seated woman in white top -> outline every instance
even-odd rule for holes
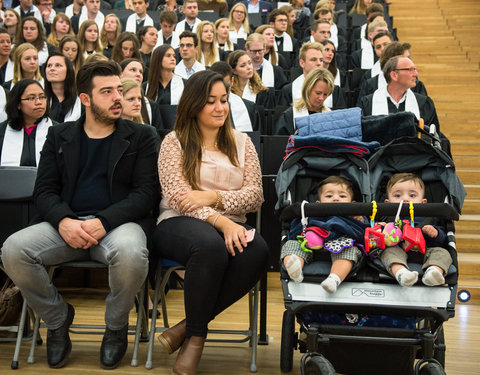
[[[51,120],[48,116],[48,110],[47,99],[43,88],[38,82],[32,79],[23,79],[17,83],[9,94],[5,108],[7,116],[7,121],[0,123],[0,165],[5,166],[37,166],[40,158],[40,152],[45,141],[48,129],[52,124]]]
[[[220,18],[215,22],[216,40],[216,45],[218,49],[227,52],[233,51],[237,45],[230,40],[229,33],[229,22],[227,18]]]
[[[224,52],[219,50],[216,45],[216,36],[215,27],[213,23],[209,21],[203,21],[198,24],[196,32],[198,39],[198,45],[199,47],[196,54],[196,60],[206,67],[211,66],[215,61],[224,61]]]
[[[250,32],[249,27],[249,22],[247,10],[244,4],[238,3],[231,8],[230,13],[228,18],[229,22],[230,30],[230,40],[234,43],[238,44],[240,43],[239,39],[243,39],[243,44],[247,37]]]
[[[75,81],[75,71],[73,65],[69,59],[61,54],[57,52],[49,57],[45,65],[45,91],[50,104],[50,118],[59,123],[70,121],[74,121],[80,118],[82,111],[82,107],[81,102],[77,95]]]
[[[30,43],[23,43],[16,47],[13,54],[14,68],[13,79],[4,83],[3,86],[7,92],[11,90],[16,83],[22,79],[29,78],[38,81],[43,88],[44,82],[39,69],[37,49]]]
[[[165,44],[158,47],[153,51],[150,66],[147,83],[144,88],[146,93],[147,98],[159,104],[166,104],[177,105],[183,92],[184,84],[184,80],[180,77],[174,74],[174,70],[176,66],[176,58],[174,49],[170,46]]]
[[[324,105],[325,99],[332,94],[334,87],[334,79],[331,73],[327,70],[323,68],[315,68],[308,73],[302,86],[302,97],[296,100],[293,106],[284,111],[278,120],[274,125],[273,133],[277,135],[290,135],[295,134],[297,128],[295,124],[295,118],[307,116],[311,114],[330,111],[328,107]]]
[[[233,76],[233,81],[231,89],[231,92],[241,97],[265,108],[274,109],[276,105],[275,95],[273,89],[270,90],[264,86],[258,74],[254,71],[250,56],[244,50],[237,50],[230,54],[227,61],[232,68]]]
[[[38,52],[39,66],[41,66],[45,63],[47,59],[50,54],[56,51],[56,47],[46,41],[46,39],[43,26],[39,20],[34,17],[30,16],[22,19],[20,26],[17,30],[17,34],[15,40],[15,45],[18,46],[25,42],[30,43],[35,46]]]
[[[79,53],[82,54],[85,59],[91,54],[100,53],[102,50],[100,43],[98,26],[94,20],[85,20],[82,24],[77,35],[78,40],[80,45],[80,49]]]

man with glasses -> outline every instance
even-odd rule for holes
[[[185,17],[185,19],[177,23],[175,30],[175,33],[180,34],[184,31],[188,31],[195,32],[198,25],[201,21],[198,17],[198,5],[197,0],[184,0],[183,10]]]
[[[364,116],[375,115],[386,115],[405,111],[414,113],[417,119],[423,118],[425,125],[434,124],[439,132],[440,129],[435,107],[431,98],[427,96],[413,92],[412,89],[416,86],[418,73],[414,64],[408,57],[398,56],[394,56],[387,61],[383,68],[383,74],[388,86],[380,87],[372,94],[360,98],[360,107]]]
[[[272,11],[273,10],[272,3],[268,1],[260,0],[244,0],[240,2],[243,3],[247,9],[248,14],[249,13],[257,13],[266,14]]]
[[[284,10],[278,9],[274,9],[269,16],[269,24],[273,27],[275,35],[275,44],[277,52],[289,52],[295,54],[297,53],[299,48],[298,43],[296,39],[292,37],[286,32],[288,24],[288,14]]]
[[[56,11],[53,8],[53,0],[35,0],[34,3],[36,5],[40,12],[42,16],[42,23],[45,29],[46,35],[49,35],[51,31],[51,27],[53,20],[56,15]]]
[[[179,50],[180,52],[181,60],[175,68],[174,73],[179,76],[187,80],[190,76],[199,71],[205,70],[205,66],[196,60],[195,57],[198,50],[198,38],[196,34],[192,32],[188,31],[184,31],[179,35],[180,43]]]
[[[257,33],[253,33],[246,38],[245,50],[252,60],[252,64],[254,69],[262,79],[262,83],[267,87],[272,87],[276,90],[280,90],[287,82],[285,75],[282,68],[273,64],[264,58],[264,55],[266,51],[266,42],[262,35]]]

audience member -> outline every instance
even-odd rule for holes
[[[40,10],[34,5],[33,4],[33,0],[19,0],[19,5],[13,9],[19,14],[19,15],[21,19],[23,19],[27,17],[33,17],[37,19],[38,21],[42,22],[42,16]]]
[[[266,48],[265,52],[264,57],[267,61],[270,61],[273,65],[277,65],[285,70],[290,68],[290,65],[286,61],[284,56],[279,54],[275,49],[275,36],[273,27],[269,25],[260,25],[255,31],[255,33],[261,34],[265,41]]]
[[[131,32],[122,32],[118,38],[115,45],[113,50],[111,59],[119,63],[123,60],[128,58],[132,58],[141,59],[140,51],[140,44],[135,34]]]
[[[294,54],[298,51],[297,40],[289,35],[287,34],[288,18],[288,14],[280,9],[276,9],[269,13],[269,24],[273,27],[275,35],[275,40],[276,50],[280,52],[290,52]]]
[[[70,19],[65,13],[57,13],[53,20],[50,34],[47,39],[47,42],[54,46],[58,48],[60,42],[65,35],[74,35]]]
[[[388,60],[384,66],[383,71],[387,86],[378,88],[374,93],[360,98],[360,105],[364,116],[373,115],[385,115],[393,113],[408,111],[414,113],[418,120],[421,117],[426,125],[434,124],[439,132],[440,128],[434,104],[430,97],[413,92],[411,89],[416,86],[416,80],[418,73],[414,64],[409,58],[401,56],[394,56]]]
[[[13,62],[10,58],[11,50],[12,45],[10,36],[7,29],[1,27],[0,30],[0,86],[6,81],[13,79],[13,66],[14,66]]]
[[[183,31],[189,31],[196,32],[197,26],[201,21],[198,17],[198,5],[197,0],[184,0],[183,10],[184,16],[185,14],[185,19],[177,23],[175,31],[179,36]]]
[[[256,13],[267,14],[273,10],[273,7],[271,2],[270,1],[258,0],[243,0],[239,3],[242,3],[245,7],[247,12],[250,13]]]
[[[75,71],[73,65],[69,59],[57,52],[49,57],[45,65],[45,92],[49,101],[50,111],[50,118],[54,121],[61,123],[69,121],[75,121],[79,119],[82,113],[81,101],[77,95],[75,84]]]
[[[219,18],[215,23],[216,46],[220,51],[230,52],[234,50],[236,45],[230,41],[229,34],[229,22],[227,18]]]
[[[75,33],[78,34],[80,28],[83,22],[87,20],[93,20],[97,25],[100,31],[104,23],[105,18],[103,14],[100,10],[100,0],[84,0],[84,5],[82,8],[80,13],[75,15],[71,17],[72,26]]]
[[[142,117],[141,110],[144,99],[141,84],[133,79],[129,78],[122,78],[121,82],[123,89],[123,98],[122,113],[121,118],[140,124],[144,124],[145,123]]]
[[[322,42],[323,47],[323,67],[331,72],[334,77],[334,81],[335,85],[343,88],[346,87],[346,76],[344,72],[337,65],[336,56],[336,52],[335,47],[331,41],[327,40]]]
[[[187,82],[185,91],[180,102],[174,131],[166,136],[160,150],[158,166],[163,195],[158,223],[153,239],[155,250],[162,258],[172,259],[186,267],[184,286],[186,320],[160,334],[160,340],[170,354],[181,347],[173,367],[173,372],[179,374],[195,374],[201,357],[209,322],[222,311],[246,294],[256,283],[266,268],[268,257],[268,248],[262,237],[245,224],[245,213],[257,211],[263,201],[260,164],[253,144],[247,135],[232,129],[230,122],[227,88],[221,76],[215,72],[205,71],[194,74]],[[204,159],[211,165],[209,169],[205,167]],[[215,177],[210,168],[214,168],[218,172]],[[180,240],[183,246],[178,246]]]
[[[149,5],[149,1],[145,0],[132,0],[132,2],[134,13],[127,18],[126,23],[125,31],[135,33],[143,26],[155,26],[153,20],[147,13],[147,9]]]
[[[179,41],[178,34],[174,30],[176,24],[178,19],[176,13],[166,8],[160,15],[160,24],[161,28],[158,32],[158,38],[157,45],[167,44],[172,46],[174,49],[179,47]]]
[[[49,116],[49,110],[44,90],[38,82],[32,79],[22,79],[13,87],[8,96],[5,108],[6,120],[0,123],[0,166],[37,166],[40,159],[40,152],[47,136],[48,128],[53,124]]]
[[[198,40],[198,45],[199,47],[196,53],[196,60],[206,67],[210,66],[217,61],[224,60],[223,51],[222,52],[222,56],[220,56],[220,52],[216,46],[215,35],[215,29],[214,24],[209,21],[203,21],[198,24],[196,33]]]
[[[56,11],[53,8],[53,0],[34,0],[34,4],[39,10],[42,17],[41,21],[43,26],[45,30],[45,34],[48,35],[51,33],[52,25],[54,19],[56,15]]]
[[[246,4],[240,2],[237,3],[231,8],[228,19],[229,21],[229,29],[230,31],[229,36],[231,41],[239,46],[243,46],[242,42],[238,39],[245,41],[250,31],[248,15],[247,11]]]
[[[332,94],[334,87],[334,81],[333,77],[329,71],[323,68],[315,68],[307,75],[302,87],[302,96],[293,103],[293,107],[288,108],[280,117],[274,125],[274,134],[281,135],[291,135],[296,133],[297,128],[295,122],[297,117],[303,117],[315,113],[330,111],[328,107],[324,105],[325,100]]]
[[[36,47],[29,43],[23,43],[16,47],[13,53],[14,70],[12,80],[4,81],[3,87],[9,92],[15,84],[19,81],[26,78],[33,79],[39,82],[42,87],[44,86],[43,76],[41,76],[38,61],[38,53]]]
[[[45,63],[50,53],[57,51],[55,47],[47,42],[42,25],[40,21],[34,17],[27,17],[22,19],[20,26],[17,32],[16,41],[15,46],[19,46],[23,43],[29,43],[35,46],[38,52],[39,64],[41,66]]]
[[[106,298],[105,331],[100,351],[101,366],[111,370],[119,365],[127,349],[128,315],[134,304],[135,297],[146,277],[148,270],[148,250],[146,246],[146,233],[151,224],[150,211],[156,200],[158,187],[155,170],[156,136],[150,127],[142,126],[120,118],[122,109],[122,88],[119,76],[120,68],[115,62],[99,62],[82,66],[77,76],[77,89],[86,113],[77,122],[68,122],[51,128],[42,151],[34,193],[37,214],[42,221],[10,236],[2,247],[2,259],[6,272],[19,288],[28,303],[47,325],[47,360],[50,367],[59,369],[67,363],[72,346],[68,331],[75,314],[73,306],[65,302],[49,278],[45,267],[69,261],[92,259],[108,265],[110,293]],[[63,147],[66,141],[70,147]]]
[[[76,73],[84,63],[84,58],[82,53],[80,53],[80,45],[78,40],[76,36],[68,35],[61,39],[58,49],[58,51],[68,58],[72,63],[75,69]]]
[[[238,50],[232,52],[228,57],[227,61],[232,68],[233,76],[233,84],[232,82],[231,92],[260,106],[270,109],[274,109],[276,104],[276,100],[273,92],[263,85],[261,78],[256,71],[254,71],[251,58],[244,50]]]
[[[145,90],[147,98],[159,104],[166,104],[177,105],[183,92],[184,86],[184,80],[179,76],[174,73],[176,65],[175,52],[171,46],[167,45],[163,45],[156,48],[152,54],[151,65]]]
[[[153,49],[158,45],[156,44],[160,45],[164,43],[158,43],[158,33],[156,28],[152,26],[144,26],[138,30],[137,35],[138,39],[141,44],[139,51],[144,64],[147,70],[150,64],[151,56]]]
[[[15,10],[11,9],[6,9],[4,12],[4,22],[3,26],[7,29],[11,39],[11,43],[15,43],[15,39],[17,32],[17,30],[21,22],[20,16],[18,14]]]
[[[111,58],[114,47],[118,38],[122,31],[121,23],[119,19],[115,14],[111,13],[106,16],[104,22],[100,35],[100,39],[103,50],[103,54],[109,58]]]
[[[86,59],[88,55],[102,51],[99,38],[99,31],[98,26],[95,21],[91,20],[87,20],[83,22],[77,35],[80,46],[79,53]]]
[[[264,54],[266,49],[266,43],[264,39],[260,34],[254,33],[247,38],[245,49],[253,64],[253,68],[261,78],[263,85],[267,87],[272,87],[276,90],[280,90],[287,82],[285,75],[282,68],[271,63],[264,58]]]
[[[373,39],[379,32],[383,32],[388,31],[388,28],[386,22],[379,20],[381,21],[375,21],[369,24],[367,29],[368,31],[368,41],[362,38],[361,48],[353,52],[351,56],[351,63],[353,68],[371,69],[378,58],[374,52],[373,43]]]
[[[81,13],[83,5],[84,5],[84,0],[73,0],[72,4],[66,6],[65,10],[65,14],[71,19],[73,16]]]
[[[196,58],[197,53],[199,49],[198,43],[198,39],[197,34],[193,33],[189,31],[185,31],[179,36],[180,42],[180,49],[179,49],[181,58],[180,62],[175,67],[174,73],[184,79],[187,79],[196,72],[200,71],[205,70],[205,66],[198,62]]]

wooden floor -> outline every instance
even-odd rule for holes
[[[448,375],[479,374],[477,361],[480,347],[480,305],[464,304],[457,304],[456,317],[445,324],[445,332],[447,349],[446,370]],[[279,366],[281,331],[281,320],[284,309],[283,298],[278,273],[269,273],[268,284],[268,307],[267,330],[269,337],[269,346],[259,346],[258,359],[258,374],[270,375],[281,373]],[[250,351],[247,344],[207,344],[199,369],[199,374],[228,374],[237,375],[249,373],[249,361]],[[99,365],[99,350],[102,337],[97,336],[72,334],[73,348],[69,363],[65,369],[54,370],[55,374],[95,374],[104,372]],[[76,307],[75,322],[102,323],[104,311],[104,293],[94,290],[79,289],[75,290],[63,290],[64,297]],[[19,369],[15,371],[9,369],[14,348],[13,343],[0,343],[0,374],[12,373],[27,374],[46,374],[53,371],[47,367],[45,345],[37,347],[36,364],[26,364],[29,345],[26,341],[22,346]],[[128,352],[120,367],[114,371],[118,374],[169,374],[176,354],[169,356],[160,351],[160,345],[155,346],[152,371],[144,368],[147,348],[146,342],[140,345],[139,365],[136,369],[130,366],[133,338],[131,336]],[[248,301],[244,298],[221,315],[212,323],[210,328],[220,328],[243,329],[246,325]],[[173,323],[183,318],[183,291],[173,290],[168,295],[169,314]],[[295,375],[300,374],[299,366],[301,354],[295,351],[294,368],[290,374]],[[131,317],[132,323],[136,315],[133,311]],[[42,330],[42,337],[45,338],[45,330]]]

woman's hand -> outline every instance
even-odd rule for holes
[[[185,192],[179,192],[179,211],[182,213],[190,212],[202,207],[207,206],[211,206],[215,204],[217,200],[217,195],[215,191],[211,190],[207,191],[192,190]]]
[[[242,226],[223,216],[220,216],[216,222],[216,228],[223,233],[227,250],[232,256],[235,256],[235,246],[240,253],[243,252],[243,248],[247,246],[246,233],[245,235],[246,229]]]

